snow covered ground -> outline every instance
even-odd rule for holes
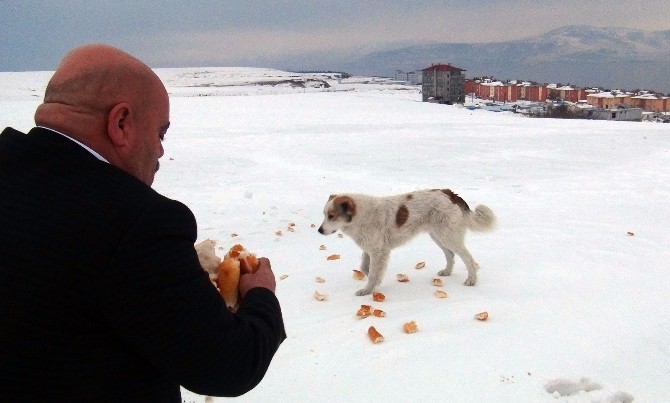
[[[269,257],[279,279],[277,293],[282,304],[288,335],[260,386],[237,400],[244,402],[439,402],[670,402],[670,250],[670,126],[661,124],[524,118],[518,115],[423,103],[417,89],[368,78],[337,79],[327,75],[300,75],[264,69],[192,69],[158,69],[171,95],[171,126],[164,144],[166,149],[154,187],[161,193],[190,205],[199,222],[199,239],[216,239],[221,256],[233,243],[241,243],[259,255]],[[385,303],[353,295],[364,284],[352,278],[352,270],[358,268],[360,251],[350,238],[318,234],[323,206],[331,193],[354,192],[388,195],[428,188],[451,188],[473,207],[480,203],[491,207],[499,219],[498,230],[488,234],[468,234],[467,245],[481,267],[477,286],[465,287],[466,269],[459,259],[451,277],[443,278],[447,299],[436,299],[431,281],[445,264],[442,253],[425,234],[393,252],[381,290],[386,296]],[[0,73],[0,124],[27,131],[50,73]],[[358,319],[355,314],[362,303],[385,310],[387,317]],[[381,344],[371,344],[366,331],[373,324],[386,338]],[[416,333],[404,334],[402,324],[414,320],[419,327]],[[202,402],[205,398],[183,390],[184,402]],[[490,313],[487,322],[473,319],[481,310]],[[398,272],[409,276],[409,283],[396,282]],[[314,299],[315,290],[327,297],[324,302]],[[330,254],[340,254],[340,260],[326,260]],[[426,268],[414,268],[422,260]]]

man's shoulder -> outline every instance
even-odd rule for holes
[[[6,143],[11,142],[20,137],[16,137],[18,136],[25,136],[25,133],[19,131],[11,127],[6,127],[6,128],[1,131],[3,132],[0,132],[0,142],[2,143]]]

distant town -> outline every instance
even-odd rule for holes
[[[393,80],[412,85],[422,85],[422,101],[449,104],[459,103],[470,109],[483,109],[496,112],[510,111],[536,117],[575,118],[603,120],[630,121],[648,121],[670,123],[670,97],[650,91],[630,91],[595,88],[580,88],[568,85],[556,84],[543,84],[527,81],[510,81],[504,82],[491,77],[465,78],[464,69],[447,64],[434,64],[421,70],[409,72],[397,70]]]

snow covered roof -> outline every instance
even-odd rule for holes
[[[448,64],[437,64],[426,68],[422,69],[422,71],[466,71],[466,70],[452,66]]]
[[[650,100],[667,99],[668,97],[657,96],[653,94],[647,93],[645,94],[643,94],[632,97],[632,99],[643,99]]]
[[[587,97],[606,98],[621,98],[628,97],[631,95],[624,93],[623,93],[601,92],[601,93],[592,94],[588,94]]]

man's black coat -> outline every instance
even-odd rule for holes
[[[0,136],[0,395],[3,401],[141,401],[180,402],[179,384],[199,394],[233,396],[247,392],[260,381],[285,334],[279,303],[272,292],[259,288],[250,290],[236,316],[231,314],[199,264],[193,245],[197,236],[195,219],[187,206],[163,196],[130,175],[98,159],[75,142],[49,130],[35,127],[26,135],[8,127]]]

